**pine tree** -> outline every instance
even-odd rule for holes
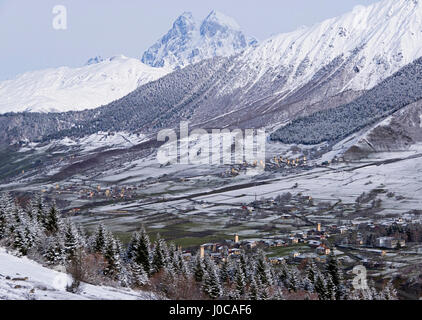
[[[247,258],[245,254],[243,252],[240,256],[239,262],[243,272],[246,278],[249,274],[248,271],[248,267],[249,263]]]
[[[142,266],[133,261],[129,264],[130,268],[131,283],[133,287],[141,287],[145,286],[148,282],[148,276],[146,272],[144,270]]]
[[[228,259],[229,258],[223,260],[220,270],[220,279],[222,283],[228,283],[230,279],[229,268],[229,263]]]
[[[337,259],[335,257],[333,253],[331,253],[328,258],[327,267],[326,266],[327,280],[327,282],[329,277],[330,278],[333,284],[335,290],[334,295],[338,301],[341,297],[342,292],[341,287],[342,276],[340,270]]]
[[[54,234],[58,232],[60,228],[60,221],[59,214],[58,212],[55,204],[53,204],[48,213],[45,220],[45,226],[46,232],[50,234]]]
[[[267,300],[270,298],[269,287],[267,284],[262,283],[260,278],[258,276],[256,280],[256,283],[258,291],[258,300]]]
[[[258,254],[258,256],[255,268],[256,275],[257,275],[261,283],[265,285],[271,286],[272,284],[272,276],[270,267],[266,260],[266,258],[263,252],[261,250]]]
[[[0,199],[0,240],[7,237],[11,234],[13,233],[14,224],[12,223],[12,219],[13,213],[15,210],[15,204],[13,198],[11,197],[9,193],[3,193]]]
[[[316,266],[313,260],[310,260],[310,261],[307,266],[306,271],[307,280],[308,278],[312,284],[313,285],[314,285],[316,280],[317,270]]]
[[[287,281],[287,288],[290,292],[291,291],[297,292],[300,288],[299,289],[300,284],[299,277],[297,269],[293,268],[295,269],[290,270]]]
[[[280,272],[279,274],[281,283],[283,283],[287,288],[288,284],[289,270],[287,265],[285,261],[283,260],[282,259],[280,266]]]
[[[17,251],[18,249],[19,254],[23,256],[26,256],[28,252],[28,247],[27,243],[25,239],[24,233],[22,230],[22,228],[17,228],[14,233],[14,237],[13,246]]]
[[[106,238],[106,245],[104,253],[104,257],[107,263],[107,264],[104,270],[104,274],[108,276],[114,280],[118,280],[120,273],[122,269],[121,263],[121,259],[117,242],[111,234],[107,233]]]
[[[4,212],[0,207],[0,240],[4,239],[6,237],[7,233],[7,221],[6,212]]]
[[[222,294],[222,286],[221,286],[219,277],[215,265],[214,265],[211,260],[211,263],[209,263],[208,267],[205,272],[204,276],[203,291],[207,294],[208,294],[211,299],[215,299],[219,298]]]
[[[326,279],[326,291],[325,298],[328,300],[336,300],[337,287],[336,286],[331,276],[332,275],[328,275]]]
[[[38,197],[38,198],[36,201],[36,209],[35,207],[36,213],[36,217],[38,221],[39,224],[45,228],[46,226],[46,211],[44,202],[42,197]]]
[[[0,240],[5,239],[8,233],[8,227],[10,212],[12,210],[11,205],[11,200],[8,194],[4,193],[0,199]]]
[[[204,273],[204,267],[202,259],[200,256],[200,254],[198,253],[195,258],[194,266],[193,267],[193,271],[194,277],[196,282],[200,282],[199,283],[203,281]]]
[[[161,271],[163,267],[165,267],[167,263],[168,256],[168,252],[166,244],[163,239],[162,240],[158,234],[155,244],[153,255],[152,267],[153,273],[157,273]]]
[[[175,245],[172,241],[168,247],[168,255],[167,268],[172,268],[175,272],[178,268],[178,261],[176,260],[177,258],[175,255],[177,250]]]
[[[238,297],[241,298],[245,295],[246,291],[246,281],[245,276],[241,267],[238,267],[236,270],[236,279],[235,277],[236,285],[236,292]]]
[[[141,265],[147,274],[150,274],[151,268],[151,264],[150,260],[151,254],[151,246],[150,239],[144,227],[142,227],[140,234],[140,236],[137,253],[136,258],[136,262]]]
[[[319,272],[318,272],[314,286],[315,292],[318,294],[319,300],[327,300],[327,295],[326,282],[324,276]]]
[[[28,251],[35,245],[36,240],[36,236],[37,236],[36,232],[30,225],[26,224],[24,227],[24,231],[23,232],[24,238]]]
[[[176,251],[176,255],[178,263],[178,272],[182,274],[183,276],[187,277],[190,275],[190,271],[186,262],[184,258],[183,257],[181,250]]]
[[[307,277],[305,277],[302,282],[302,286],[304,290],[310,292],[310,293],[314,292],[314,285],[311,280]]]
[[[254,277],[253,276],[250,282],[249,292],[248,296],[249,300],[259,300],[258,286],[256,282]]]
[[[93,245],[92,249],[94,253],[99,253],[101,254],[105,252],[106,244],[106,232],[105,228],[101,223],[97,228],[97,229],[94,236]]]
[[[339,285],[341,280],[340,273],[339,269],[338,262],[333,253],[331,253],[328,257],[328,259],[326,271],[331,277],[334,284],[334,285],[338,286]]]
[[[131,261],[136,259],[136,252],[138,249],[140,238],[140,236],[138,232],[134,232],[132,235],[132,236],[127,248],[125,257],[127,261]]]
[[[65,255],[63,244],[60,238],[54,236],[47,239],[47,246],[44,255],[43,255],[49,265],[59,265],[63,264]]]
[[[78,239],[78,235],[72,223],[68,222],[65,230],[64,239],[64,248],[66,256],[67,261],[71,261],[75,258],[76,252],[79,247]]]

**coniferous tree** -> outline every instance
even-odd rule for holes
[[[267,300],[270,298],[269,287],[267,284],[262,283],[260,277],[258,277],[257,276],[256,281],[258,292],[258,300]]]
[[[121,258],[119,252],[118,243],[111,234],[107,234],[106,239],[106,245],[104,253],[104,257],[107,264],[104,270],[104,274],[110,277],[115,280],[119,280],[120,272],[122,271]]]
[[[147,274],[149,274],[151,270],[151,264],[150,260],[151,254],[151,246],[150,239],[144,227],[141,228],[141,229],[139,242],[137,250],[136,259],[137,263],[141,265],[144,269]]]
[[[331,276],[329,274],[326,279],[326,285],[325,290],[326,288],[326,292],[325,296],[326,300],[336,300],[336,296],[337,288],[333,281]]]
[[[314,286],[315,292],[318,294],[319,300],[327,300],[327,295],[326,282],[324,276],[321,274],[323,273],[318,272],[318,274],[317,274]]]
[[[198,253],[195,258],[195,260],[193,270],[194,277],[196,282],[200,282],[199,283],[203,281],[204,273],[204,267],[202,259],[200,256],[200,254]]]
[[[36,206],[35,211],[36,209],[36,217],[38,221],[39,224],[45,228],[46,226],[46,210],[44,202],[42,197],[40,195],[36,201]]]
[[[132,287],[133,286],[136,287],[140,287],[145,286],[148,282],[148,276],[146,272],[144,270],[142,266],[133,261],[129,263],[131,275],[130,273]]]
[[[249,274],[248,272],[249,268],[248,267],[249,262],[245,254],[243,252],[240,256],[239,260],[240,266],[241,267],[243,272],[246,278]]]
[[[219,298],[222,294],[222,289],[219,277],[214,263],[210,260],[208,264],[208,268],[206,268],[204,276],[203,287],[204,292],[209,295],[210,299],[215,299]]]
[[[310,261],[307,266],[306,271],[307,280],[308,278],[312,284],[313,285],[314,285],[316,281],[317,269],[317,268],[313,260],[310,260]]]
[[[16,228],[14,232],[14,238],[13,247],[23,256],[27,255],[28,251],[28,245],[26,241],[24,233],[22,230],[22,228]]]
[[[76,230],[72,223],[68,222],[65,230],[64,239],[64,249],[66,256],[67,261],[72,261],[75,257],[77,251],[79,247],[78,239],[78,235]]]
[[[300,286],[298,273],[297,269],[293,268],[292,271],[291,269],[288,275],[287,285],[287,289],[290,291],[292,291],[297,292],[299,289],[299,284]]]
[[[280,270],[279,275],[281,283],[282,283],[287,287],[288,285],[289,269],[285,261],[283,260],[282,259],[280,266]]]
[[[259,299],[258,286],[254,277],[252,277],[250,281],[250,284],[248,296],[249,300],[257,300]]]
[[[184,258],[181,250],[176,251],[176,255],[178,263],[178,272],[182,274],[182,275],[186,277],[190,275],[191,274],[187,264]]]
[[[102,254],[103,253],[105,252],[106,244],[106,231],[104,225],[100,224],[97,228],[97,229],[94,236],[93,245],[93,249],[92,247],[93,252]]]
[[[46,232],[50,234],[54,234],[58,232],[60,228],[60,223],[59,214],[55,204],[53,204],[48,213],[45,220],[45,226]]]
[[[157,273],[161,271],[164,266],[166,266],[168,257],[168,253],[166,244],[162,238],[158,235],[155,244],[153,255],[152,267],[153,273]]]
[[[269,265],[266,260],[266,258],[263,252],[261,250],[258,254],[257,260],[255,268],[255,272],[258,277],[260,281],[263,285],[268,285],[268,286],[272,285],[272,278],[271,269]]]
[[[7,218],[6,213],[1,207],[0,209],[0,240],[4,239],[6,237],[7,233]]]
[[[246,281],[245,276],[241,267],[238,267],[236,270],[236,279],[235,277],[236,290],[237,296],[240,298],[244,296],[246,292]]]
[[[135,260],[136,256],[136,252],[138,248],[140,239],[140,236],[138,232],[134,232],[132,235],[132,236],[127,248],[125,257],[127,261],[130,261]]]
[[[222,263],[220,270],[220,279],[222,283],[228,283],[230,279],[229,270],[229,264],[228,259],[224,259],[224,260]]]
[[[65,256],[64,247],[62,242],[60,238],[56,236],[54,236],[49,238],[48,237],[46,250],[44,254],[44,258],[46,259],[48,264],[53,265],[62,265],[64,261]]]
[[[333,253],[331,253],[328,258],[327,267],[326,266],[327,282],[329,278],[330,278],[333,284],[333,287],[335,291],[334,294],[338,301],[341,297],[342,293],[342,289],[341,285],[342,277],[338,263],[338,262]]]

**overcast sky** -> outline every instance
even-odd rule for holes
[[[215,0],[211,1],[201,0],[82,0],[0,0],[0,80],[9,79],[20,73],[28,71],[61,66],[81,66],[91,57],[98,55],[108,57],[119,54],[139,58],[146,49],[167,32],[176,18],[185,11],[191,11],[197,20],[203,19],[210,11],[214,9],[232,17],[237,21],[246,34],[254,36],[259,40],[263,40],[274,34],[291,31],[303,25],[310,25],[349,11],[356,5],[367,5],[379,0]],[[64,5],[67,9],[67,30],[54,30],[52,23],[54,17],[52,10],[55,5]]]

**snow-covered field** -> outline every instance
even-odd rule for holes
[[[146,292],[137,292],[127,289],[107,287],[105,286],[95,286],[87,284],[81,284],[81,291],[77,294],[70,293],[65,290],[66,284],[71,280],[70,276],[63,273],[46,268],[37,263],[26,258],[20,258],[7,253],[4,248],[0,248],[0,300],[92,300],[149,300],[154,299],[154,295]]]

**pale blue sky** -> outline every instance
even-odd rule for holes
[[[211,1],[197,0],[158,0],[152,1],[134,0],[0,0],[0,80],[8,79],[22,72],[60,66],[81,66],[91,57],[98,55],[105,57],[121,54],[139,58],[144,51],[164,34],[171,26],[173,21],[184,11],[192,11],[197,20],[201,20],[213,9],[233,17],[247,34],[263,40],[274,34],[291,31],[302,25],[311,25],[327,18],[333,17],[351,10],[354,6],[371,4],[380,0],[215,0]],[[68,28],[65,32],[52,29],[52,8],[56,5],[66,5],[68,13]]]

